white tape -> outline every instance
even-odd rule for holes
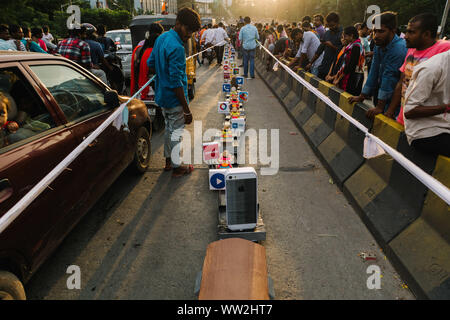
[[[275,57],[275,56],[258,41],[259,46],[263,49],[281,66],[293,77],[310,91],[313,93],[326,104],[360,130],[366,134],[366,136],[376,142],[380,147],[409,172],[445,202],[450,205],[450,189],[448,188],[435,178],[425,172],[419,167],[405,157],[399,152],[388,145],[380,139],[369,132],[368,128],[367,128],[336,105],[329,98],[292,70]]]
[[[225,45],[227,42],[228,41],[223,41],[219,43],[204,50],[197,53],[186,58],[186,60],[188,60],[206,51],[208,51],[217,46]]]
[[[363,152],[364,158],[369,159],[375,158],[384,154],[385,154],[385,151],[377,144],[375,140],[374,140],[369,136],[367,135],[364,140],[364,147]]]

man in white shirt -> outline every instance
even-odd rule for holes
[[[209,23],[207,31],[205,30],[202,36],[201,41],[204,43],[205,47],[212,46],[215,36],[215,28],[214,30],[210,24]]]
[[[42,39],[47,43],[48,42],[52,43],[51,42],[55,39],[54,38],[50,32],[49,33],[49,28],[48,26],[44,26],[42,27],[43,33]]]
[[[213,44],[216,45],[215,50],[216,50],[216,54],[218,65],[221,66],[222,64],[225,43],[229,41],[230,40],[227,33],[226,32],[223,28],[224,26],[222,22],[220,22],[217,29],[214,29],[214,37]]]
[[[201,38],[201,42],[203,45],[203,50],[212,46],[215,36],[215,29],[213,29],[211,24],[208,24],[208,29],[206,29],[203,33]],[[210,49],[208,50],[202,54],[202,64],[205,57],[213,55],[212,54],[212,49]]]
[[[450,70],[450,50],[436,55],[416,66],[405,95],[404,118],[406,135],[409,144],[421,151],[432,154],[450,157],[450,76],[448,70]]]

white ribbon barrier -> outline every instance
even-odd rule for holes
[[[122,120],[122,114],[124,111],[126,106],[142,92],[155,79],[154,75],[150,80],[139,89],[127,102],[123,104],[112,114],[94,131],[79,145],[51,171],[5,214],[0,219],[0,234],[51,184],[63,171],[67,169],[70,164],[112,123],[115,122],[114,125],[119,124],[118,129],[120,128],[120,124],[124,122]],[[190,59],[216,46],[221,45],[226,43],[226,40],[207,49],[186,58],[186,60]],[[120,117],[119,121],[115,121]]]
[[[368,139],[373,141],[377,144],[387,153],[402,166],[422,183],[443,200],[450,205],[450,189],[448,188],[435,178],[425,172],[395,149],[391,147],[380,139],[369,132],[369,130],[357,120],[353,118],[335,104],[325,95],[312,85],[284,64],[278,59],[258,41],[257,41],[260,47],[266,51],[269,55],[293,77],[326,104],[364,133]]]
[[[212,49],[213,48],[217,46],[225,45],[228,42],[224,40],[217,44],[208,48],[197,53],[186,58],[186,60],[188,60],[195,57],[200,54],[207,51]]]

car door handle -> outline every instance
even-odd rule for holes
[[[4,179],[0,180],[0,203],[3,202],[12,196],[13,192],[13,189],[8,179]]]

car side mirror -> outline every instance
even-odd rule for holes
[[[104,101],[107,106],[108,107],[112,109],[118,107],[120,104],[119,96],[116,90],[109,90],[104,93]]]

